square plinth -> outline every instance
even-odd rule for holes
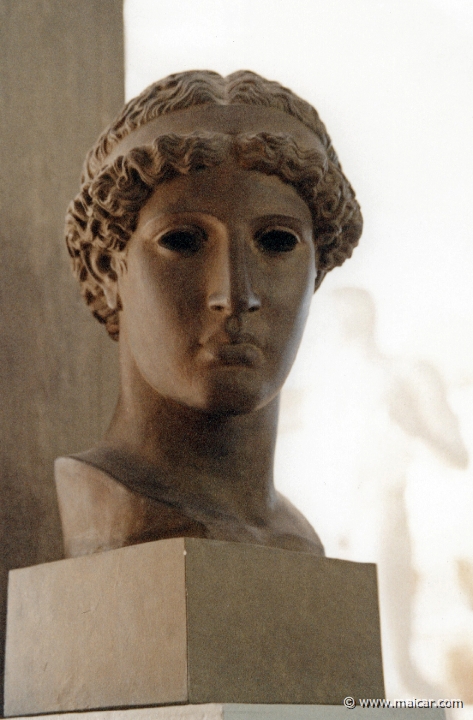
[[[347,695],[358,697],[384,697],[375,565],[315,557],[309,554],[245,544],[186,538],[176,538],[119,549],[94,555],[11,571],[9,582],[5,685],[5,712],[7,716],[94,709],[184,703],[243,703],[340,704]]]

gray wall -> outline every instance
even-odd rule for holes
[[[122,105],[124,81],[122,0],[0,0],[0,459],[1,506],[0,511],[0,645],[3,655],[7,570],[60,558],[62,548],[52,469],[54,457],[88,448],[103,430],[110,417],[116,393],[116,347],[82,304],[69,268],[62,232],[66,206],[78,189],[78,179],[85,152]]]

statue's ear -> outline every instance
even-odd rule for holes
[[[326,270],[318,270],[316,276],[314,289],[314,293],[317,291],[321,284],[327,272]]]
[[[102,288],[107,304],[111,310],[121,310],[121,303],[118,291],[118,277],[126,267],[125,259],[116,253],[109,253],[96,247],[92,247],[88,259],[87,265],[90,272]]]

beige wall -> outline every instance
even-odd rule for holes
[[[123,29],[121,0],[0,0],[0,338],[0,472],[1,494],[0,517],[0,645],[3,649],[5,595],[8,569],[60,558],[61,540],[51,464],[57,455],[86,449],[100,433],[109,418],[115,396],[116,348],[83,306],[72,278],[62,236],[65,208],[78,189],[78,177],[85,152],[123,103]]]

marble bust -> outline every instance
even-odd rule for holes
[[[120,395],[108,432],[91,450],[56,460],[56,482],[67,557],[76,556],[162,538],[189,536],[254,543],[323,555],[322,543],[306,519],[273,487],[273,461],[277,429],[279,394],[298,350],[312,296],[327,272],[349,257],[361,234],[363,220],[353,191],[344,174],[325,128],[314,108],[281,85],[244,70],[225,77],[206,70],[175,74],[155,83],[127,104],[114,123],[101,136],[86,158],[80,192],[69,207],[66,224],[67,245],[85,302],[119,346]]]

